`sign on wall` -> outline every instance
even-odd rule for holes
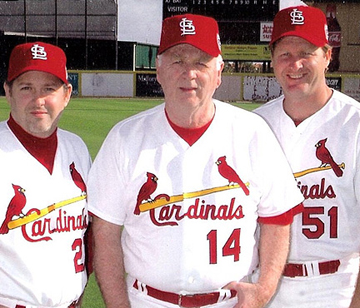
[[[343,93],[344,93],[350,96],[356,100],[360,102],[360,76],[356,76],[352,77],[344,77],[343,80],[343,85],[344,83],[343,89]]]
[[[163,92],[161,87],[159,83],[157,81],[156,74],[146,73],[140,73],[136,74],[136,96],[141,97],[158,97],[163,96]]]
[[[261,22],[260,25],[260,41],[263,42],[269,42],[271,41],[271,37],[273,26],[273,22]]]
[[[257,61],[271,61],[271,55],[270,50],[267,44],[265,45],[225,45],[223,44],[221,48],[222,50],[222,55],[225,60],[234,60]]]
[[[78,96],[79,94],[79,74],[77,73],[68,73],[68,80],[72,86],[72,95],[74,96]]]
[[[259,76],[244,76],[244,82],[243,99],[247,101],[267,101],[279,97],[282,93],[281,88],[275,77]]]

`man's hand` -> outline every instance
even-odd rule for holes
[[[268,303],[271,298],[272,294],[268,290],[258,283],[253,283],[255,284],[250,283],[240,282],[231,282],[223,288],[226,289],[231,289],[237,291],[238,303],[233,308],[262,308]]]
[[[270,301],[276,290],[287,256],[289,247],[290,225],[281,226],[283,225],[260,224],[261,231],[260,240],[260,261],[259,266],[260,274],[257,283],[231,282],[223,288],[228,289],[232,289],[237,291],[238,304],[233,307],[235,308],[262,308]]]

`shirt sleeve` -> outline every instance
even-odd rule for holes
[[[267,224],[286,225],[291,224],[295,215],[302,213],[304,208],[303,203],[301,203],[284,213],[283,214],[271,217],[259,217],[258,220],[259,223]]]

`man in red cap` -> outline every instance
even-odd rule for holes
[[[165,103],[118,123],[107,136],[90,172],[89,179],[89,209],[95,216],[93,220],[95,245],[94,268],[107,308],[205,307],[209,308],[262,307],[274,293],[287,255],[290,224],[303,198],[295,183],[287,162],[271,130],[260,117],[212,98],[221,81],[222,62],[218,26],[214,19],[199,15],[185,14],[164,19],[157,61],[157,78],[163,89]],[[258,283],[252,283],[251,275],[260,265],[260,277]]]
[[[326,17],[320,9],[308,6],[297,6],[284,9],[275,16],[271,43],[272,61],[275,75],[283,90],[282,96],[266,104],[255,111],[264,117],[277,136],[292,168],[297,182],[305,198],[303,214],[296,216],[292,225],[290,254],[284,270],[279,289],[270,306],[276,308],[283,307],[306,308],[310,307],[329,308],[339,308],[360,307],[358,290],[355,291],[359,267],[360,235],[360,113],[359,102],[327,86],[325,76],[331,57],[331,49],[328,44]]]
[[[63,50],[53,45],[40,42],[19,44],[12,51],[10,56],[7,79],[4,84],[6,98],[10,106],[10,116],[8,120],[0,123],[0,257],[0,308],[69,308],[80,307],[79,299],[83,293],[87,280],[84,251],[84,234],[88,225],[85,184],[91,161],[86,145],[78,136],[58,128],[58,123],[64,109],[69,103],[72,87],[67,78],[66,57]]]

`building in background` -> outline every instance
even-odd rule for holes
[[[1,51],[1,60],[8,58],[8,54],[12,47],[18,43],[39,40],[52,43],[59,46],[64,49],[68,57],[68,62],[69,68],[80,69],[94,68],[115,69],[116,65],[117,29],[117,22],[118,18],[117,9],[117,4],[112,0],[99,0],[95,1],[79,0],[67,1],[53,0],[15,0],[11,1],[0,1],[0,28],[2,46]],[[98,50],[102,50],[99,54]]]
[[[338,56],[340,67],[335,67],[334,72],[360,72],[360,62],[358,58],[360,50],[360,1],[356,0],[198,0],[20,0],[6,1],[0,0],[0,80],[5,79],[9,54],[14,45],[22,42],[40,40],[58,45],[65,50],[68,57],[68,66],[70,70],[144,71],[155,72],[155,59],[160,38],[162,19],[172,15],[186,13],[197,13],[214,17],[219,23],[223,55],[226,64],[225,73],[271,73],[269,44],[272,28],[272,21],[277,11],[285,7],[304,4],[318,7],[326,13],[327,7],[331,7],[341,28],[336,35],[340,52]],[[155,84],[157,79],[147,73],[138,78],[145,87]],[[139,85],[139,91],[144,87]],[[149,95],[145,90],[144,95]]]

